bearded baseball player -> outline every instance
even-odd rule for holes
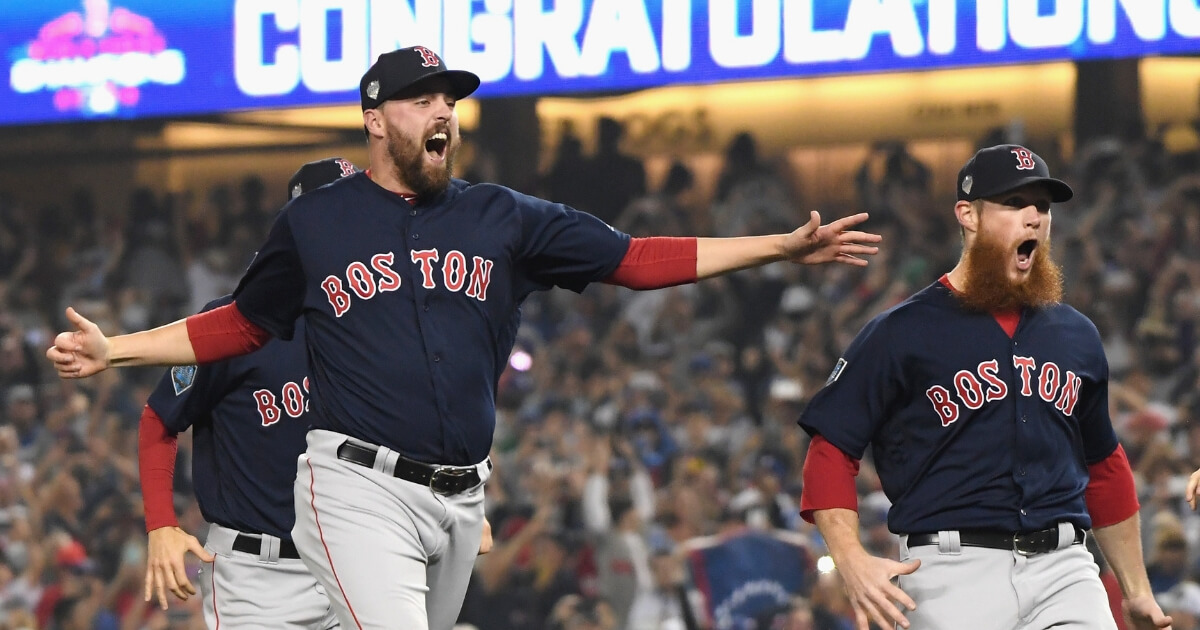
[[[472,184],[450,177],[460,140],[455,104],[479,87],[477,75],[449,69],[432,49],[416,46],[382,54],[359,81],[370,168],[296,199],[284,209],[234,295],[233,303],[154,330],[107,338],[90,321],[68,308],[68,317],[77,330],[60,334],[47,355],[63,378],[86,377],[110,366],[206,363],[250,352],[272,337],[292,338],[298,318],[303,320],[309,356],[309,433],[295,483],[296,522],[291,535],[303,560],[324,587],[344,628],[450,629],[458,617],[484,524],[483,487],[490,474],[496,387],[515,341],[523,299],[533,292],[558,287],[581,291],[593,281],[640,289],[667,287],[772,262],[868,264],[862,256],[876,253],[879,236],[850,229],[868,218],[862,213],[823,225],[814,211],[808,223],[787,234],[736,238],[631,238],[590,215],[493,184]]]
[[[208,628],[290,627],[320,630],[339,626],[327,596],[300,558],[290,534],[295,518],[293,491],[297,457],[305,450],[309,385],[305,347],[299,337],[290,341],[273,339],[255,353],[203,366],[175,366],[163,377],[144,409],[139,428],[139,464],[149,542],[144,596],[148,602],[154,594],[165,610],[168,590],[184,601],[196,591],[184,572],[184,555],[189,550],[206,563],[207,573],[200,580],[205,618]],[[193,427],[193,482],[198,506],[210,525],[205,545],[178,527],[172,498],[176,435]],[[289,200],[357,171],[353,164],[341,158],[330,158],[303,165],[288,182]],[[209,302],[204,311],[232,303],[231,295]],[[297,323],[298,336],[303,334],[302,322]]]
[[[1084,315],[1061,302],[1061,272],[1050,256],[1051,205],[1073,197],[1068,184],[1050,177],[1045,161],[1023,146],[1003,145],[982,149],[960,170],[955,212],[965,243],[959,263],[938,281],[872,320],[856,337],[798,421],[812,437],[805,463],[802,516],[816,523],[843,578],[860,630],[870,623],[926,630],[996,630],[1066,628],[1116,628],[1096,563],[1083,542],[1093,534],[1121,584],[1125,610],[1136,629],[1165,628],[1171,624],[1153,598],[1143,562],[1137,502],[1129,463],[1112,427],[1108,410],[1108,367],[1097,329]],[[884,491],[892,503],[888,528],[901,536],[901,561],[870,556],[860,542],[854,477],[868,445]]]

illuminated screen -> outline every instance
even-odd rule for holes
[[[623,90],[662,85],[1067,60],[1200,52],[1200,0],[235,0],[0,0],[0,47],[6,80],[0,88],[0,125],[197,114],[236,110],[358,102],[357,80],[376,56],[397,47],[420,44],[442,53],[450,67],[473,70],[483,79],[479,97]]]

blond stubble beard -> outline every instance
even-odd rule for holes
[[[1049,241],[1043,242],[1037,246],[1029,275],[1022,281],[1012,281],[1007,274],[1014,246],[1010,244],[1004,244],[985,238],[981,231],[979,236],[964,254],[964,264],[966,275],[966,289],[957,295],[967,309],[987,313],[1017,310],[1026,307],[1039,307],[1059,303],[1062,298],[1062,269],[1052,260]]]

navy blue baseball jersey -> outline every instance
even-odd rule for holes
[[[430,463],[468,465],[484,460],[493,439],[495,391],[518,331],[521,303],[532,292],[558,286],[581,292],[588,284],[608,277],[618,267],[629,246],[629,238],[593,216],[496,185],[452,180],[448,190],[430,203],[413,204],[374,183],[366,174],[357,174],[293,200],[280,214],[267,240],[235,291],[237,306],[248,319],[277,337],[292,338],[294,320],[303,315],[311,362],[312,427],[332,430],[393,449],[408,457]]]
[[[948,288],[939,281],[874,319],[860,332],[836,366],[825,387],[815,395],[798,422],[811,434],[819,434],[853,458],[861,459],[869,444],[886,493],[893,504],[888,518],[889,530],[903,534],[974,528],[999,528],[1011,531],[1038,530],[1066,520],[1086,529],[1092,525],[1083,494],[1088,481],[1087,466],[1108,457],[1119,445],[1108,414],[1108,368],[1098,332],[1090,320],[1066,304],[1025,310],[1011,339],[992,315],[965,311]]]
[[[290,540],[295,517],[293,490],[297,459],[306,447],[309,382],[303,342],[272,339],[256,352],[209,365],[174,367],[164,376],[147,402],[171,432],[180,433],[192,428],[194,493],[205,520],[243,532],[260,532]],[[232,302],[230,295],[206,304],[205,311]]]

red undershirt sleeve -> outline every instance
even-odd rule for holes
[[[190,316],[185,320],[189,338],[198,364],[205,364],[247,354],[263,346],[270,338],[270,333],[251,322],[243,315],[234,302],[208,311]]]
[[[803,485],[800,516],[807,522],[813,523],[813,512],[824,509],[841,508],[857,511],[857,491],[855,485],[855,478],[859,471],[860,461],[852,458],[818,434],[812,440],[809,446],[803,467]]]
[[[632,238],[629,247],[618,268],[602,282],[638,290],[656,289],[696,282],[697,242],[696,237],[648,237],[644,238]]]
[[[139,472],[147,532],[164,527],[176,526],[178,523],[174,509],[173,486],[174,469],[177,451],[177,437],[169,431],[160,418],[150,406],[145,405],[139,424]]]
[[[1095,528],[1105,527],[1125,520],[1137,513],[1140,508],[1136,493],[1132,471],[1123,447],[1119,443],[1117,447],[1107,458],[1088,467],[1089,481],[1085,491],[1085,500]]]

